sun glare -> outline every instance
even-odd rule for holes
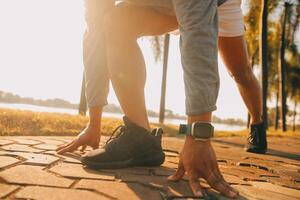
[[[79,102],[81,82],[82,82],[83,65],[82,60],[82,36],[85,28],[84,17],[83,1],[65,0],[1,0],[0,3],[0,75],[0,90],[10,92],[24,96],[44,99],[51,98],[61,98],[75,103]],[[169,62],[166,104],[166,108],[172,110],[176,113],[184,114],[184,90],[180,60],[180,55],[178,45],[178,36],[171,36],[171,42]],[[246,115],[246,111],[233,82],[226,71],[222,63],[220,65],[221,86],[220,95],[218,102],[218,111],[215,112],[216,115],[223,118],[232,117],[245,119]],[[139,41],[146,61],[148,77],[145,92],[147,105],[149,109],[159,111],[160,90],[162,68],[161,63],[155,63],[150,43],[146,38]],[[109,103],[118,104],[117,99],[112,91],[109,96]]]

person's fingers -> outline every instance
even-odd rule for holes
[[[178,181],[184,176],[185,172],[185,170],[182,162],[180,161],[179,160],[178,168],[176,172],[172,175],[168,177],[168,180],[173,181]]]
[[[84,145],[82,146],[80,151],[83,152],[84,152],[87,147],[87,145]]]
[[[191,172],[193,173],[189,173],[189,183],[194,195],[198,197],[203,197],[202,191],[201,190],[200,183],[198,179],[199,177],[198,178],[197,173]]]
[[[211,174],[207,179],[207,181],[211,187],[218,191],[225,196],[230,198],[234,198],[238,197],[238,193],[234,190],[222,179],[221,175],[218,175],[216,171],[215,171],[211,173]]]
[[[56,150],[58,152],[62,149],[63,149],[73,144],[75,141],[74,140],[68,143],[58,147]]]
[[[58,154],[62,154],[68,152],[72,152],[78,148],[80,145],[81,147],[81,142],[80,144],[79,140],[75,140],[72,144],[64,148],[59,151],[58,150]]]

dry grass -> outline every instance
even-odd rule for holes
[[[41,135],[70,136],[75,136],[84,128],[88,121],[88,118],[83,116],[78,116],[66,114],[50,113],[43,113],[27,111],[16,110],[8,109],[0,109],[0,136],[9,135],[35,135],[33,136]],[[121,119],[105,118],[102,121],[102,135],[109,135],[113,129],[122,123]],[[166,136],[178,136],[177,134],[178,126],[174,125],[153,123],[151,124],[152,128],[157,127],[162,127],[164,130]],[[247,130],[241,131],[217,131],[215,135],[217,137],[240,136],[245,137],[249,134]],[[289,136],[300,136],[300,131],[295,132],[289,131],[284,133],[280,131],[269,130],[267,135],[284,137]]]

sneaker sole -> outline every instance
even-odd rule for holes
[[[131,167],[139,166],[150,167],[159,166],[163,163],[165,159],[165,155],[163,151],[154,151],[152,150],[142,154],[130,159],[122,161],[106,162],[100,162],[90,161],[83,158],[81,158],[81,162],[86,165],[90,168],[97,169],[117,169]]]
[[[265,154],[266,154],[267,150],[265,149],[257,149],[253,148],[255,149],[249,149],[251,148],[247,149],[246,147],[245,151],[250,153]]]

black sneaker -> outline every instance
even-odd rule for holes
[[[247,152],[263,154],[266,153],[267,149],[266,128],[265,130],[264,122],[259,124],[251,125],[251,129],[250,134],[247,140],[246,150]]]
[[[129,167],[138,166],[160,166],[164,162],[165,156],[161,146],[161,137],[162,133],[161,129],[156,129],[151,133],[145,129],[129,121],[130,120],[126,117],[123,118],[125,126],[120,126],[115,130],[105,146],[99,149],[91,151],[81,157],[81,162],[91,168],[102,169],[112,169]],[[115,133],[117,135],[114,137]]]

